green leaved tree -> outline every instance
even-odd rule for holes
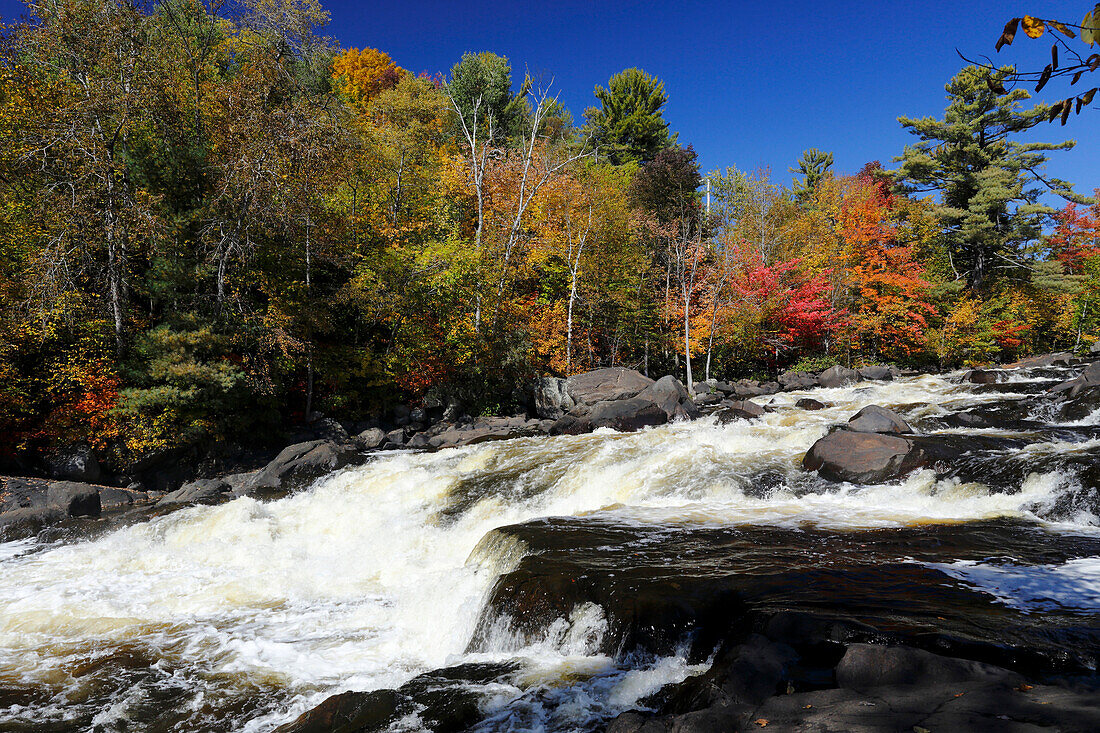
[[[1000,96],[987,85],[987,71],[968,65],[946,85],[948,103],[943,119],[899,117],[899,122],[921,141],[906,147],[894,175],[902,193],[938,193],[935,211],[945,227],[944,234],[955,275],[974,289],[986,290],[1004,274],[1025,274],[1026,259],[1042,234],[1042,226],[1056,210],[1040,202],[1040,196],[1047,190],[1076,201],[1070,183],[1045,176],[1042,171],[1049,151],[1073,148],[1073,140],[1059,143],[1019,142],[1018,135],[1047,118],[1049,108],[1042,105],[1023,111],[1020,103],[1031,96],[1022,88]],[[997,71],[1003,77],[1013,73],[1010,67]]]
[[[818,184],[825,178],[831,174],[830,170],[833,164],[833,153],[819,150],[814,147],[803,152],[799,160],[797,168],[790,169],[791,172],[800,174],[802,178],[793,179],[791,191],[800,203],[804,203],[809,200]]]

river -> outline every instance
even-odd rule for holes
[[[700,621],[722,591],[757,609],[829,608],[883,628],[997,642],[1081,669],[1095,663],[1100,615],[1100,522],[1095,469],[1100,448],[1100,412],[1060,421],[1042,390],[1074,372],[1033,368],[992,386],[961,383],[958,372],[755,398],[775,409],[758,419],[721,425],[712,417],[624,434],[602,429],[590,435],[517,439],[429,453],[391,452],[318,481],[307,490],[267,504],[245,497],[73,536],[0,544],[0,729],[7,731],[270,731],[340,691],[397,688],[428,672],[457,668],[455,687],[477,706],[480,730],[595,730],[662,687],[705,671],[722,627]],[[920,471],[900,481],[875,486],[835,485],[801,469],[802,455],[833,426],[870,403],[897,409],[920,433],[1013,439],[975,449],[957,471]],[[976,408],[1013,413],[1013,423],[997,428],[952,428],[944,416]],[[394,731],[430,729],[430,694],[388,724]],[[678,594],[686,622],[676,627],[667,599]],[[809,394],[829,407],[815,412],[793,403]]]

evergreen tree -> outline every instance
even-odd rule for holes
[[[630,162],[645,162],[653,160],[659,151],[669,147],[675,142],[675,135],[670,136],[667,122],[663,119],[661,111],[668,99],[661,81],[636,68],[629,68],[610,78],[607,90],[597,85],[594,93],[602,106],[588,108],[585,113],[594,142],[601,154],[606,154],[615,165]]]
[[[1075,199],[1069,183],[1041,175],[1048,151],[1070,149],[1075,142],[1049,143],[1020,143],[1014,138],[1046,118],[1049,108],[1041,105],[1025,111],[1019,104],[1031,95],[1021,88],[999,97],[986,82],[986,72],[972,65],[961,70],[946,86],[948,104],[943,119],[898,117],[903,126],[921,139],[919,143],[905,147],[895,176],[903,193],[938,192],[940,197],[935,211],[945,226],[945,234],[954,269],[974,289],[986,289],[993,283],[996,270],[1019,270],[1030,243],[1036,242],[1042,234],[1042,225],[1055,210],[1038,202],[1045,187],[1034,185],[1039,182],[1060,195]],[[1002,77],[1012,73],[1010,66],[997,72]]]
[[[791,191],[801,204],[808,201],[817,185],[825,178],[831,174],[830,170],[834,162],[832,153],[821,151],[814,147],[803,152],[796,168],[788,169],[792,172],[801,174],[801,180],[797,178],[793,179]]]

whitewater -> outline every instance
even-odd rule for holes
[[[428,453],[391,452],[319,480],[306,490],[273,502],[243,497],[219,506],[198,506],[98,534],[48,543],[29,540],[0,544],[0,691],[0,729],[64,730],[73,725],[99,732],[142,730],[167,707],[174,712],[155,729],[270,731],[340,691],[394,688],[425,672],[468,662],[509,662],[519,670],[508,682],[482,686],[483,731],[507,728],[539,688],[539,708],[522,711],[525,729],[580,729],[637,705],[645,696],[707,668],[683,655],[625,661],[601,650],[609,609],[586,603],[561,619],[548,619],[543,637],[532,639],[501,625],[475,652],[470,645],[493,585],[529,551],[521,543],[501,541],[492,530],[545,517],[570,517],[667,528],[761,526],[846,532],[1010,518],[1036,524],[1053,533],[1094,536],[1100,529],[1093,503],[1078,503],[1066,513],[1064,496],[1082,490],[1075,472],[1045,458],[1096,451],[1100,438],[1043,433],[1006,460],[1024,463],[1024,479],[1010,491],[921,471],[898,482],[868,486],[831,484],[801,469],[802,457],[813,443],[864,406],[877,404],[898,410],[916,429],[930,434],[960,432],[936,423],[941,415],[1032,396],[1009,382],[992,391],[962,383],[958,373],[754,398],[773,409],[758,420],[720,424],[712,417],[624,434],[605,429],[583,436],[525,438]],[[1007,605],[1039,613],[1050,604],[1092,612],[1100,611],[1100,559],[1088,556],[1052,566],[943,559],[936,568]],[[829,407],[806,412],[793,404],[809,394]],[[1098,414],[1071,423],[1080,432],[1100,422]],[[417,731],[423,724],[412,714],[397,727]],[[1021,384],[1060,378],[1020,373]]]

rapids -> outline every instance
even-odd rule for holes
[[[1100,413],[1060,423],[1035,395],[1072,371],[1024,369],[998,385],[960,384],[957,373],[755,398],[776,408],[757,420],[718,425],[713,417],[622,434],[604,429],[585,436],[527,438],[428,453],[394,452],[319,480],[308,490],[268,504],[244,497],[216,507],[200,506],[96,534],[0,544],[0,731],[270,731],[340,691],[397,688],[426,673],[467,664],[492,674],[464,676],[460,686],[475,696],[483,730],[592,730],[661,688],[707,669],[707,654],[689,650],[687,637],[662,645],[624,647],[613,602],[580,601],[548,618],[520,618],[499,608],[498,578],[515,573],[534,552],[553,559],[555,547],[538,545],[543,517],[568,520],[553,528],[564,569],[571,541],[589,530],[612,527],[588,544],[585,557],[612,577],[649,563],[697,578],[721,565],[707,550],[725,542],[743,552],[775,542],[777,563],[813,539],[821,549],[813,561],[825,565],[859,537],[869,578],[877,562],[933,577],[974,607],[1025,616],[1052,613],[1093,626],[1100,615],[1100,510],[1095,477],[1087,473],[1100,451]],[[987,436],[1008,441],[969,457],[966,469],[946,476],[925,469],[899,482],[873,486],[835,485],[801,469],[802,455],[833,426],[870,403],[898,409],[920,433]],[[945,539],[919,552],[874,543],[916,531],[927,537],[962,525],[995,533],[980,552]],[[957,428],[943,418],[957,412],[1033,404],[1012,428]],[[417,731],[429,727],[414,709],[392,727]],[[793,406],[809,393],[829,407],[812,413]]]

